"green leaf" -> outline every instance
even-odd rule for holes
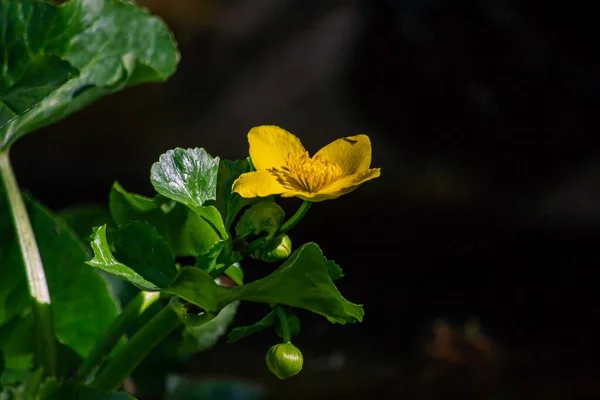
[[[236,289],[240,291],[239,297],[245,300],[279,304],[306,309],[326,317],[331,323],[342,323],[361,321],[364,314],[363,308],[344,299],[331,279],[328,272],[327,261],[316,243],[308,243],[299,248],[276,270],[266,277]]]
[[[52,308],[57,340],[75,350],[81,356],[86,356],[94,345],[102,336],[118,312],[118,307],[105,282],[96,271],[84,264],[88,256],[85,246],[62,220],[56,217],[47,209],[26,196],[25,200],[42,259],[52,300]],[[25,269],[20,258],[20,252],[13,229],[4,193],[0,184],[0,230],[2,234],[0,244],[0,318],[0,327],[13,318],[26,316],[30,307],[28,288],[25,278]],[[25,332],[33,327],[32,323],[22,328]]]
[[[153,282],[150,277],[144,275],[140,272],[129,266],[118,261],[113,254],[107,241],[106,236],[106,226],[102,226],[95,229],[91,246],[94,253],[94,258],[87,263],[90,265],[100,269],[108,273],[126,280],[142,290],[153,291],[160,290],[160,286]],[[149,228],[141,228],[146,230],[145,235],[151,236],[145,238],[151,240],[154,233],[149,225],[145,225]],[[120,238],[121,246],[129,240],[133,241],[136,238]],[[134,261],[134,265],[139,267],[138,262]],[[149,274],[153,276],[160,274],[154,273]],[[147,272],[142,265],[142,271]],[[125,257],[129,256],[126,253]]]
[[[219,164],[217,183],[215,207],[219,210],[224,220],[225,226],[228,230],[239,212],[245,207],[265,199],[266,198],[243,198],[237,193],[232,192],[232,187],[234,182],[240,175],[251,171],[251,167],[249,161],[249,157],[248,159],[235,161],[225,160],[221,160]],[[272,201],[272,196],[267,198]]]
[[[119,230],[116,236],[114,245],[116,258],[120,260],[149,281],[160,287],[167,286],[171,284],[177,274],[177,270],[174,263],[174,257],[169,247],[154,227],[145,222],[132,222]]]
[[[237,295],[229,288],[218,285],[211,276],[210,274],[195,267],[187,267],[181,269],[177,277],[171,286],[162,290],[166,293],[170,293],[178,296],[185,300],[197,305],[209,313],[216,314],[228,304],[237,300]]]
[[[111,190],[109,198],[109,205],[112,216],[119,227],[134,221],[146,221],[155,227],[159,233],[169,245],[176,256],[195,256],[205,253],[213,247],[216,243],[221,241],[221,235],[213,228],[214,224],[219,224],[220,216],[216,216],[216,221],[212,224],[185,206],[161,195],[150,198],[127,191],[116,181]]]
[[[223,241],[219,241],[210,249],[206,253],[199,255],[196,259],[196,266],[206,272],[210,274],[215,271],[224,267],[223,263],[218,265],[217,260],[223,249],[225,244]]]
[[[232,302],[220,311],[218,315],[209,321],[201,325],[194,327],[187,326],[183,331],[182,341],[179,346],[178,352],[185,355],[192,354],[203,351],[214,346],[217,342],[225,333],[235,317],[239,302]]]
[[[151,170],[151,181],[156,191],[166,197],[174,200],[195,210],[202,207],[204,203],[210,200],[215,200],[216,196],[217,179],[219,163],[219,157],[213,157],[202,148],[187,149],[175,148],[160,156],[159,161],[153,164]]]
[[[271,240],[277,232],[282,223],[285,216],[285,212],[280,206],[273,202],[262,201],[255,204],[245,211],[235,228],[237,237],[242,238],[251,235],[258,235],[262,233],[266,233],[266,241]]]
[[[212,207],[203,207],[195,212],[189,212],[187,218],[181,228],[181,232],[179,244],[179,254],[195,256],[206,253],[219,243],[228,240],[228,235],[225,229],[220,215],[216,209]]]
[[[104,393],[84,384],[72,381],[57,381],[53,379],[50,379],[43,384],[40,390],[40,400],[68,400],[72,399],[83,400],[135,400],[135,398],[123,392],[118,392]]]
[[[131,2],[116,0],[72,0],[61,6],[40,0],[0,0],[0,70],[0,151],[8,148],[18,139],[28,133],[53,123],[84,107],[103,96],[143,82],[164,81],[175,72],[179,57],[174,39],[165,24]]]
[[[163,211],[162,215],[166,214],[172,210],[174,206],[166,203],[159,203],[154,199],[141,195],[129,192],[116,180],[111,189],[109,196],[109,208],[112,216],[117,224],[121,226],[133,221],[138,220],[139,216],[157,210]]]
[[[6,369],[16,371],[30,371],[34,366],[34,339],[33,334],[34,322],[31,313],[24,312],[24,315],[19,315],[4,324],[0,326],[0,349],[4,356],[4,361]]]
[[[326,265],[330,278],[334,281],[342,278],[344,275],[342,268],[332,260],[326,260]]]
[[[201,307],[208,312],[216,313],[232,301],[243,300],[271,304],[275,303],[305,309],[324,316],[331,322],[343,324],[350,322],[361,321],[364,314],[362,307],[352,303],[343,298],[330,278],[327,266],[327,261],[318,246],[312,242],[302,246],[291,255],[282,265],[268,276],[240,287],[224,287],[217,285],[209,274],[197,268],[190,267],[182,269],[171,286],[164,291],[178,296]]]
[[[265,317],[253,324],[248,326],[237,327],[231,330],[231,331],[228,335],[228,343],[232,343],[238,341],[251,335],[257,333],[274,325],[279,322],[278,321],[277,313],[273,310],[265,316]]]

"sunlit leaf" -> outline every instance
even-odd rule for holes
[[[199,208],[208,201],[216,198],[217,179],[219,163],[219,157],[213,157],[202,148],[186,149],[176,148],[161,155],[158,162],[154,163],[151,169],[151,181],[157,192],[168,198],[172,199],[193,209]]]

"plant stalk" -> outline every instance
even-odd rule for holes
[[[298,223],[299,223],[306,214],[310,208],[312,204],[312,202],[304,200],[299,208],[294,215],[287,220],[284,224],[282,224],[277,234],[282,234],[287,232],[291,229]]]
[[[276,306],[275,310],[278,316],[280,322],[281,330],[283,338],[282,338],[284,343],[290,343],[291,341],[291,335],[288,321],[287,316],[285,312],[281,306]]]
[[[11,212],[23,262],[25,266],[29,290],[32,297],[33,311],[36,333],[36,356],[38,361],[43,367],[45,376],[55,376],[57,360],[56,355],[56,348],[50,296],[46,278],[39,250],[23,198],[11,165],[8,151],[0,151],[0,172]]]
[[[160,296],[160,292],[150,292],[140,291],[127,305],[109,327],[102,338],[96,345],[78,369],[76,375],[78,380],[85,382],[89,381],[97,368],[117,342],[124,334],[133,321],[143,314],[150,306],[158,300]]]
[[[145,325],[128,341],[108,364],[105,368],[100,371],[91,385],[102,391],[113,391],[119,389],[125,380],[158,343],[162,341],[168,334],[181,324],[181,320],[172,308],[171,304],[168,304]]]

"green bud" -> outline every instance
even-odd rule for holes
[[[303,364],[303,356],[300,350],[291,343],[281,343],[271,347],[267,353],[266,360],[267,365],[270,371],[280,379],[286,379],[296,375],[302,370]]]
[[[266,262],[275,262],[288,258],[292,251],[292,243],[290,237],[286,234],[282,234],[273,239],[267,246],[266,248],[261,251],[259,255],[262,260]]]

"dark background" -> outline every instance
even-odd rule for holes
[[[279,382],[265,369],[264,353],[278,338],[265,333],[231,345],[221,343],[212,351],[198,355],[185,366],[188,373],[202,378],[239,377],[263,388],[274,398],[566,399],[598,396],[597,336],[591,331],[598,317],[597,300],[598,236],[600,229],[600,152],[596,144],[598,98],[600,94],[597,23],[589,2],[547,3],[502,0],[456,1],[431,0],[311,1],[273,0],[139,0],[167,21],[179,42],[182,57],[178,73],[165,84],[148,84],[105,98],[66,120],[18,142],[11,154],[20,184],[55,210],[80,203],[106,203],[110,185],[117,179],[129,190],[152,195],[148,169],[161,153],[175,147],[203,147],[222,158],[237,159],[247,155],[247,131],[255,125],[276,124],[298,135],[311,152],[339,137],[367,132],[373,143],[373,167],[382,167],[382,177],[339,199],[316,204],[292,236],[295,244],[314,241],[346,270],[339,289],[352,301],[364,304],[366,316],[362,324],[334,327],[320,317],[301,313],[304,329],[296,342],[305,354],[305,371],[289,381]],[[480,320],[485,338],[498,352],[483,350],[461,333],[462,325],[471,316]],[[438,332],[438,348],[452,348],[465,355],[459,361],[426,351]],[[243,305],[237,322],[254,322],[266,310],[256,305]],[[292,213],[298,202],[283,199],[283,206]],[[433,323],[440,318],[447,322],[443,329]],[[247,271],[250,277],[265,271]]]

